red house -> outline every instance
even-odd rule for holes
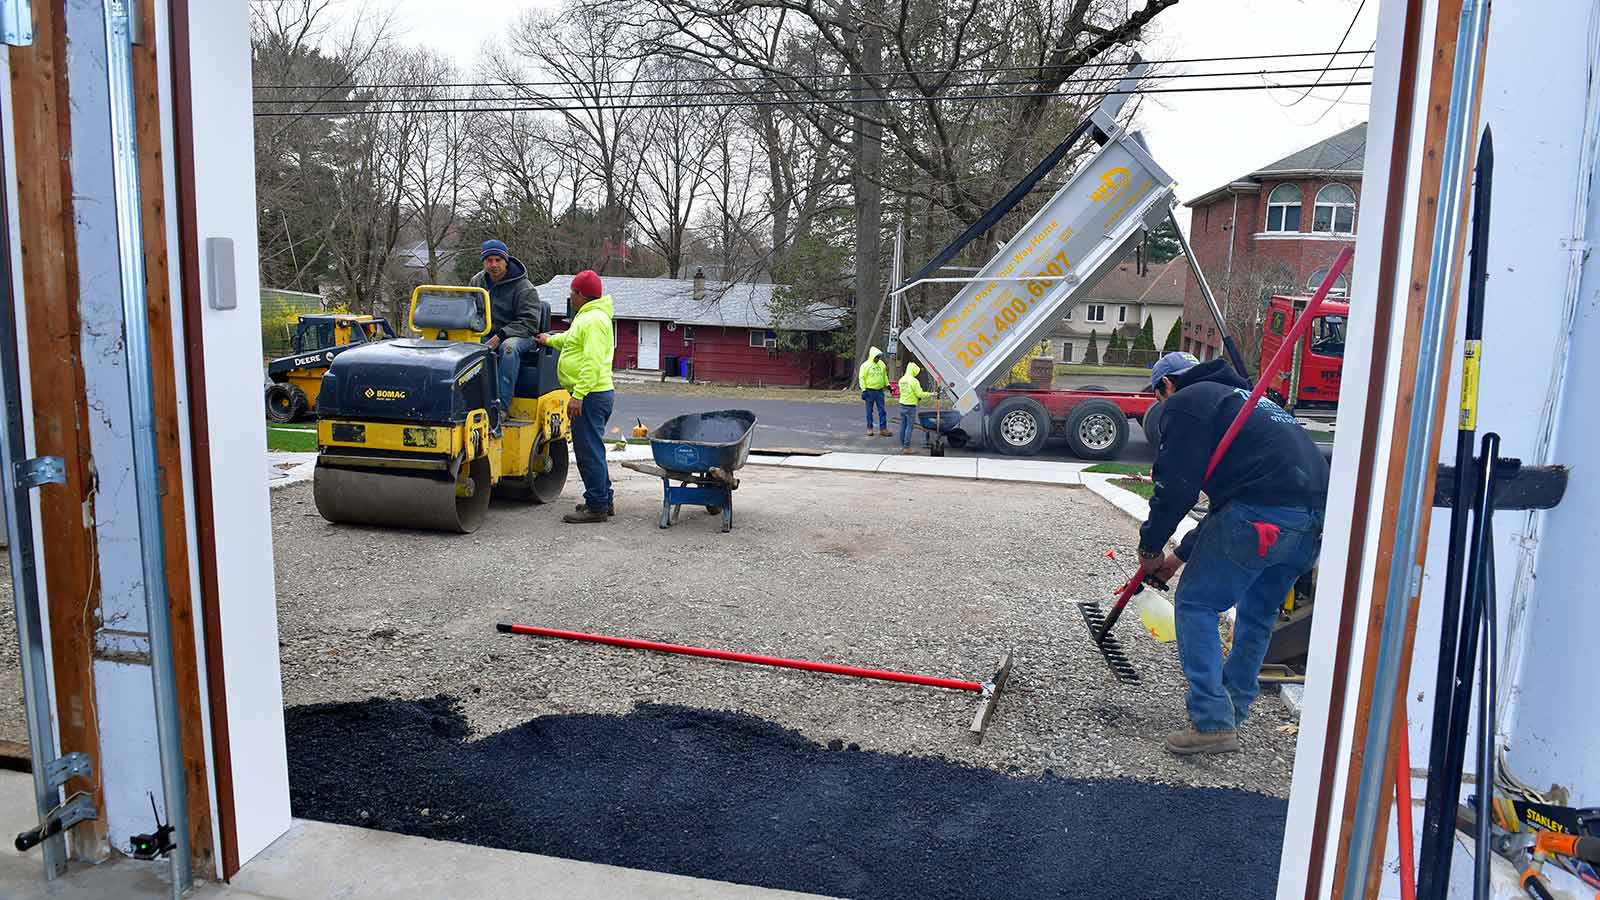
[[[1257,340],[1268,302],[1274,294],[1311,293],[1327,273],[1328,267],[1344,246],[1355,243],[1367,124],[1360,124],[1263,167],[1185,203],[1192,210],[1189,234],[1195,255],[1241,344]],[[1221,353],[1222,342],[1198,286],[1191,279],[1184,296],[1182,349],[1208,360]],[[1345,270],[1333,294],[1347,295],[1352,270]]]
[[[699,276],[692,280],[604,276],[602,284],[615,303],[616,369],[680,375],[686,359],[694,381],[763,386],[822,387],[845,375],[845,362],[824,349],[829,332],[839,327],[846,311],[818,303],[796,314],[780,316],[773,309],[774,284],[710,282]],[[558,275],[538,288],[541,299],[549,303],[554,317],[565,319],[571,275]],[[791,349],[798,341],[804,348]]]

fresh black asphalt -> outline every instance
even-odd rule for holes
[[[498,734],[473,737],[450,697],[417,701],[388,700],[292,707],[286,714],[292,808],[294,816],[607,864],[863,900],[978,900],[982,898],[1161,898],[1250,900],[1274,895],[1286,806],[1282,799],[1230,789],[1203,789],[1131,781],[1017,777],[931,758],[860,751],[843,735],[825,745],[746,714],[647,704],[624,716],[585,714],[542,717]]]
[[[732,399],[713,396],[629,393],[627,384],[617,385],[616,404],[610,424],[625,434],[639,420],[652,427],[676,415],[733,408],[751,410],[758,419],[753,445],[756,449],[775,448],[885,453],[898,450],[897,437],[866,437],[864,404],[779,400]],[[1137,423],[1129,422],[1130,437],[1117,461],[1150,462],[1155,456]],[[1076,461],[1063,440],[1052,440],[1034,460]],[[1005,457],[992,449],[950,450],[952,456],[986,456]],[[898,408],[890,401],[891,429],[898,436]]]

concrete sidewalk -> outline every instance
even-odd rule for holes
[[[981,457],[931,457],[920,451],[915,455],[837,452],[792,455],[753,453],[748,457],[748,465],[923,476],[988,481],[1018,482],[1082,488],[1093,475],[1083,473],[1092,464]],[[268,466],[270,487],[277,488],[310,480],[314,469],[315,453],[269,452]],[[614,462],[651,459],[650,446],[643,444],[628,444],[624,450],[608,452],[608,459]]]
[[[198,884],[189,897],[195,900],[380,900],[436,900],[447,898],[559,898],[563,900],[609,900],[615,898],[657,900],[807,900],[811,895],[427,839],[312,821],[294,820],[289,831],[243,867],[230,884]],[[64,877],[45,883],[37,851],[20,855],[8,842],[0,852],[0,896],[12,900],[165,900],[170,897],[170,865],[165,862],[142,862],[120,857],[99,865],[73,863]],[[0,832],[10,835],[32,826],[32,783],[29,775],[0,771]]]

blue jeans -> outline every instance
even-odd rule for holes
[[[503,409],[509,410],[514,393],[515,385],[520,368],[522,352],[533,347],[535,343],[532,338],[520,337],[503,338],[493,353],[497,353],[499,398]]]
[[[585,488],[583,497],[586,505],[591,511],[606,512],[613,503],[613,492],[607,464],[604,440],[606,426],[614,406],[614,390],[587,394],[582,400],[582,413],[572,423],[573,442],[578,469]]]
[[[1263,507],[1230,501],[1205,518],[1176,590],[1175,619],[1180,662],[1188,683],[1187,710],[1191,723],[1201,732],[1230,731],[1242,724],[1259,690],[1258,676],[1279,610],[1294,582],[1314,565],[1319,551],[1324,513],[1307,508]],[[1237,609],[1232,649],[1225,663],[1222,659],[1217,616],[1236,605]],[[1276,524],[1279,536],[1268,547],[1253,523]]]
[[[866,422],[869,431],[873,429],[873,411],[877,412],[878,429],[887,430],[887,414],[885,400],[885,389],[864,389],[861,394],[865,404]]]
[[[902,404],[900,408],[901,419],[899,436],[902,448],[910,448],[917,415],[917,407]]]

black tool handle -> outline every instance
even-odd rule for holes
[[[15,840],[15,847],[20,852],[26,852],[51,837],[59,833],[62,829],[61,818],[51,818],[46,824],[18,834]]]
[[[1536,871],[1530,868],[1523,873],[1521,885],[1526,893],[1537,900],[1557,900],[1552,892],[1544,885],[1543,880]]]

